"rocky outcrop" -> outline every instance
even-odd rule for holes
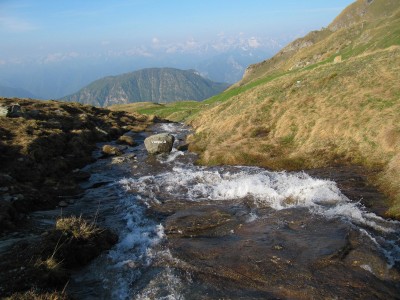
[[[171,152],[173,145],[175,139],[173,135],[166,133],[163,133],[159,134],[153,135],[145,139],[144,143],[147,151],[150,154],[156,155],[155,154],[167,153]]]
[[[0,118],[0,202],[5,211],[0,217],[0,234],[4,231],[14,229],[24,214],[34,210],[54,208],[60,203],[60,197],[64,197],[79,194],[81,190],[78,184],[87,175],[79,176],[77,170],[93,160],[92,152],[96,147],[96,143],[110,141],[129,131],[137,132],[145,129],[147,125],[151,123],[147,117],[123,112],[113,112],[108,110],[77,104],[53,101],[43,101],[0,98],[0,106],[2,114]]]

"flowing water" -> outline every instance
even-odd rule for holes
[[[93,174],[85,186],[87,193],[75,206],[89,214],[97,216],[97,222],[111,228],[119,234],[119,242],[108,252],[102,255],[86,268],[75,273],[68,287],[70,293],[78,299],[400,299],[400,223],[382,218],[367,210],[355,199],[349,199],[340,191],[335,182],[313,178],[305,173],[273,172],[258,167],[204,167],[195,165],[196,156],[191,153],[174,150],[168,155],[149,157],[142,144],[134,148],[128,148],[122,157],[99,160],[85,169]],[[179,144],[189,129],[179,124],[158,124],[153,132],[169,132],[175,135]]]

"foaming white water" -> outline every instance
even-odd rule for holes
[[[211,200],[220,201],[238,199],[251,199],[259,206],[266,206],[279,210],[297,207],[308,208],[311,213],[329,218],[340,218],[357,228],[365,232],[369,231],[372,238],[384,234],[387,238],[381,238],[379,242],[374,243],[387,259],[389,268],[400,261],[400,248],[397,241],[400,222],[384,219],[368,211],[359,203],[350,201],[346,196],[342,194],[336,183],[332,181],[313,178],[303,172],[298,173],[272,172],[256,167],[221,167],[209,168],[180,163],[178,157],[173,156],[172,162],[173,166],[171,171],[137,178],[124,179],[119,182],[125,189],[139,195],[144,203],[150,206],[152,202],[175,199],[190,201],[198,201]],[[248,216],[247,222],[253,222],[259,217],[253,213]]]
[[[120,233],[120,242],[110,251],[108,255],[115,273],[114,281],[109,283],[113,299],[129,299],[131,296],[131,284],[140,278],[142,269],[150,266],[155,256],[154,251],[158,251],[153,248],[165,237],[163,225],[157,224],[145,217],[144,207],[137,203],[136,199],[132,196],[125,195],[121,197],[119,207],[117,208],[120,212],[121,218],[125,224],[124,228]]]
[[[248,167],[232,167],[227,171],[223,169],[198,167],[191,165],[183,167],[174,167],[172,171],[152,176],[146,176],[136,179],[128,179],[120,182],[126,189],[142,195],[149,200],[176,199],[192,201],[240,199],[250,197],[260,205],[266,205],[277,210],[293,207],[307,207],[313,212],[329,218],[341,217],[357,224],[371,227],[377,230],[387,232],[392,231],[391,225],[398,224],[386,220],[366,211],[360,204],[352,202],[342,194],[336,184],[331,181],[313,178],[304,173],[271,172],[260,168]]]
[[[164,123],[162,124],[161,124],[160,128],[161,130],[166,132],[173,133],[177,132],[178,126],[177,128],[177,124],[173,123]]]
[[[184,299],[180,292],[182,286],[182,282],[180,278],[174,274],[171,269],[167,267],[150,281],[144,290],[143,290],[133,299],[142,300],[149,300],[153,299],[162,300],[173,300]]]
[[[184,152],[178,150],[174,148],[173,148],[169,155],[168,155],[166,159],[161,158],[163,157],[158,157],[159,161],[162,163],[170,163],[176,160],[179,156],[183,156],[184,154]]]

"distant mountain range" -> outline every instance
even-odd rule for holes
[[[259,62],[272,56],[292,39],[287,36],[280,36],[278,40],[262,37],[228,35],[217,37],[213,39],[194,43],[181,41],[174,43],[144,44],[121,49],[117,47],[113,50],[97,49],[92,53],[80,53],[66,51],[58,53],[50,53],[44,56],[32,56],[21,61],[5,60],[0,65],[0,86],[20,87],[43,99],[57,99],[73,93],[94,81],[107,76],[126,73],[152,67],[167,67],[186,70],[195,69],[204,77],[217,82],[226,82],[232,84],[240,80],[247,66]]]
[[[95,81],[75,93],[59,100],[74,102],[104,107],[116,104],[124,104],[144,101],[162,103],[173,102],[183,100],[195,100],[200,101],[208,98],[225,90],[230,85],[226,83],[217,83],[203,77],[197,72],[193,70],[182,70],[171,68],[150,68],[115,76],[110,76]]]
[[[38,98],[30,92],[24,89],[20,88],[16,88],[5,86],[1,86],[0,84],[0,97],[9,97],[28,98]]]

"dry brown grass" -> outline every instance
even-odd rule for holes
[[[57,219],[56,224],[56,229],[61,231],[67,233],[77,239],[89,239],[94,235],[100,232],[100,230],[94,222],[89,222],[81,217],[72,216],[70,217]]]
[[[17,293],[9,297],[5,298],[7,300],[66,300],[70,298],[64,293],[62,292],[52,292],[54,293],[35,291],[36,290],[31,290],[24,293]]]
[[[378,185],[395,199],[393,209],[388,213],[392,216],[400,216],[400,197],[396,196],[400,193],[400,164],[399,160],[400,146],[400,47],[397,46],[348,59],[340,63],[322,65],[314,69],[295,71],[264,84],[259,85],[199,114],[190,122],[196,129],[196,133],[190,138],[192,142],[191,149],[202,152],[200,162],[206,164],[242,164],[259,165],[276,169],[294,169],[323,166],[335,163],[352,163],[383,170]]]

